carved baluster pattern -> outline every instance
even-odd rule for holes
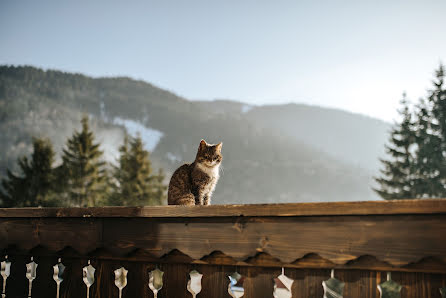
[[[90,260],[88,260],[88,266],[83,267],[83,280],[87,288],[87,298],[89,298],[89,290],[91,286],[94,282],[95,281],[94,274],[96,269],[91,265]]]
[[[127,278],[128,270],[127,270],[123,267],[119,268],[114,271],[115,277],[115,284],[117,288],[118,286],[119,292],[119,298],[122,298],[122,289],[126,287],[127,283]]]
[[[274,288],[273,297],[276,298],[291,298],[292,296],[292,290],[291,290],[294,280],[287,277],[284,273],[284,268],[282,268],[282,273],[278,277],[273,279],[274,281]]]
[[[195,298],[198,293],[200,293],[202,288],[201,283],[202,277],[203,275],[198,272],[199,271],[193,270],[189,273],[189,279],[187,285],[187,290],[191,293],[193,298]]]
[[[149,287],[152,291],[154,294],[154,298],[157,298],[157,295],[159,291],[163,286],[163,276],[164,272],[160,271],[157,267],[156,269],[150,272],[149,275]]]
[[[334,276],[334,271],[332,268],[331,273],[331,278],[327,280],[322,282],[322,284],[324,291],[324,298],[342,298],[343,296],[343,291],[345,284],[344,282],[337,280]]]
[[[442,296],[442,298],[446,298],[446,287],[442,288],[440,288],[440,292]]]
[[[384,298],[401,298],[401,296],[400,292],[402,288],[402,286],[395,282],[396,281],[391,280],[391,274],[389,271],[387,274],[387,281],[384,282],[377,286],[381,296],[379,297]]]
[[[1,264],[1,275],[3,279],[2,296],[2,298],[6,298],[6,283],[8,276],[9,278],[10,272],[11,263],[12,262],[8,261],[8,257],[6,254],[5,259],[5,261],[2,261]]]
[[[33,257],[31,257],[31,262],[27,264],[26,265],[27,270],[26,273],[26,277],[29,281],[29,288],[28,297],[31,298],[32,288],[32,283],[33,281],[36,277],[36,273],[38,264],[34,262]]]
[[[228,293],[229,293],[231,297],[238,298],[242,297],[244,294],[244,290],[243,285],[245,278],[245,277],[240,275],[238,272],[234,272],[229,276],[228,277],[230,281],[228,285]]]
[[[53,268],[53,278],[55,281],[57,286],[56,291],[56,298],[59,298],[60,294],[60,284],[62,283],[63,279],[63,275],[65,268],[65,266],[61,263],[61,259],[59,257],[58,262],[58,264],[54,265]]]

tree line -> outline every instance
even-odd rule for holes
[[[81,207],[104,206],[110,205],[117,206],[129,206],[160,205],[165,203],[167,186],[163,183],[165,177],[161,168],[157,173],[154,173],[149,156],[149,152],[145,150],[140,136],[132,137],[126,135],[123,143],[119,149],[119,158],[116,166],[102,161],[103,153],[100,149],[100,144],[95,142],[95,137],[89,126],[88,116],[82,116],[82,130],[74,131],[73,135],[68,139],[62,153],[62,165],[54,166],[56,156],[51,141],[45,138],[33,138],[33,152],[29,158],[25,156],[18,159],[18,164],[21,173],[15,173],[7,169],[7,177],[1,180],[0,201],[0,207],[45,207],[64,206]]]
[[[411,105],[407,99],[406,94],[403,95],[399,112],[401,120],[395,124],[390,134],[389,143],[385,146],[389,158],[381,160],[382,164],[381,175],[375,179],[379,186],[374,189],[383,199],[441,198],[446,198],[446,105],[445,68],[441,64],[435,72],[435,76],[432,82],[432,87],[425,98],[420,98],[417,104]]]

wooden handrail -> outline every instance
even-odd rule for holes
[[[332,202],[302,203],[268,204],[224,205],[200,206],[159,206],[137,207],[103,207],[81,208],[0,208],[0,218],[11,218],[70,217],[95,217],[99,218],[116,217],[145,217],[149,218],[192,217],[236,217],[240,216],[253,217],[288,217],[311,216],[335,216],[358,215],[387,215],[410,214],[446,214],[446,199],[418,199],[413,200],[371,201],[349,202]]]

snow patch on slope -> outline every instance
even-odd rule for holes
[[[243,114],[248,112],[255,106],[245,104],[245,106],[244,104],[241,108],[241,111]]]
[[[134,137],[139,134],[145,146],[145,149],[151,152],[155,149],[161,138],[163,137],[164,133],[153,128],[147,127],[139,122],[129,119],[125,119],[120,117],[116,117],[112,120],[114,124],[121,125],[125,127],[129,135]]]
[[[116,127],[114,128],[101,129],[95,128],[96,135],[101,147],[100,147],[104,154],[103,156],[106,161],[114,165],[116,165],[119,158],[119,147],[123,142],[124,136],[123,132],[121,128]]]
[[[172,163],[179,162],[182,160],[181,157],[170,152],[167,152],[166,155],[167,159],[169,159],[169,161],[174,162]]]

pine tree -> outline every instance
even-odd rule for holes
[[[444,68],[441,64],[439,68],[436,72],[436,77],[433,83],[434,89],[430,91],[427,100],[420,100],[417,124],[417,135],[416,142],[417,146],[416,157],[417,176],[418,176],[417,186],[419,197],[446,197],[446,90],[444,84]]]
[[[413,145],[415,142],[415,137],[414,124],[405,93],[401,101],[402,109],[398,111],[402,119],[401,123],[395,124],[393,129],[390,134],[390,144],[385,146],[388,154],[392,158],[389,160],[380,159],[384,167],[381,171],[381,177],[375,179],[381,187],[374,189],[383,199],[404,199],[415,198],[417,195],[415,188],[415,180],[416,182],[415,172],[413,150]]]
[[[107,176],[105,164],[101,159],[103,152],[99,150],[99,144],[94,142],[94,136],[89,127],[88,121],[88,117],[84,116],[81,121],[83,129],[79,132],[75,131],[70,139],[67,140],[66,148],[64,149],[62,158],[63,162],[61,169],[63,173],[64,181],[62,184],[66,185],[67,195],[71,205],[76,206],[87,207],[96,206],[102,204],[106,196]]]
[[[445,78],[445,71],[444,67],[441,63],[436,73],[436,78],[433,82],[435,89],[431,93],[428,100],[432,103],[432,112],[434,119],[433,133],[438,139],[438,146],[436,152],[436,156],[438,161],[437,165],[437,169],[439,176],[439,183],[442,185],[438,187],[438,191],[434,195],[438,197],[446,198],[446,88],[444,80]]]
[[[47,139],[34,138],[33,141],[33,152],[30,161],[26,156],[18,159],[19,166],[23,175],[16,175],[8,170],[7,173],[7,178],[2,180],[2,184],[4,191],[0,194],[2,207],[26,207],[49,206],[54,206],[62,204],[58,200],[54,193],[54,183],[55,185],[54,172],[52,166],[54,159],[54,151],[51,142]]]
[[[130,193],[127,187],[124,187],[130,183],[130,172],[129,161],[130,157],[129,148],[129,137],[125,133],[123,145],[119,147],[120,156],[118,162],[118,166],[114,166],[113,179],[112,185],[113,193],[110,195],[108,205],[117,206],[128,206],[127,198],[129,197]]]
[[[167,188],[163,183],[164,177],[162,170],[155,174],[153,173],[148,151],[144,150],[142,141],[140,136],[130,139],[126,136],[123,144],[120,148],[120,153],[119,164],[115,169],[114,175],[115,181],[115,191],[111,198],[110,204],[115,205],[131,206],[158,205],[162,204],[165,200],[165,192]]]

